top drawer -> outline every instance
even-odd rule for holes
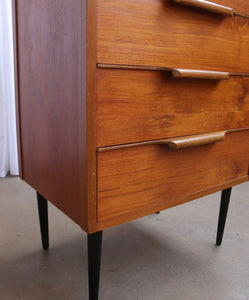
[[[98,34],[97,59],[99,63],[167,67],[175,68],[202,69],[241,72],[249,72],[249,19],[238,16],[225,16],[181,4],[174,3],[174,0],[98,0]],[[234,8],[235,11],[249,14],[249,1],[241,0],[212,0],[214,2]]]

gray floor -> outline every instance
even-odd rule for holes
[[[219,193],[192,202],[163,212],[159,215],[152,215],[136,221],[109,229],[104,232],[100,300],[114,299],[119,300],[153,299],[160,300],[245,300],[249,298],[249,183],[234,188],[223,245],[219,247],[214,246],[216,231],[219,202]],[[50,229],[50,250],[46,252],[41,251],[35,192],[18,178],[10,178],[0,179],[0,300],[32,300],[41,299],[80,300],[87,299],[87,268],[86,235],[81,229],[55,208],[49,205]]]

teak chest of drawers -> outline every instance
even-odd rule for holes
[[[16,66],[19,145],[19,155],[21,178],[33,187],[37,192],[43,247],[48,247],[47,199],[65,213],[88,233],[90,300],[97,300],[98,293],[102,230],[197,198],[223,189],[218,229],[217,244],[221,243],[232,186],[248,180],[249,155],[249,36],[249,0],[216,0],[218,3],[198,0],[13,0],[16,37]]]

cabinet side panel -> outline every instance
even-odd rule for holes
[[[96,187],[97,173],[96,150],[96,101],[97,79],[96,77],[97,51],[97,0],[87,0],[87,150],[86,148],[87,156],[87,198],[86,207],[83,211],[87,211],[87,233],[93,233],[97,231],[97,205],[96,198],[97,192]]]
[[[86,185],[86,150],[81,147],[86,144],[86,13],[86,0],[16,0],[18,58],[19,107],[22,147],[23,179],[40,193],[77,223],[82,225],[85,213],[82,209],[86,200],[83,193],[82,185]],[[81,166],[85,167],[83,173]]]

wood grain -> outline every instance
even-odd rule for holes
[[[216,82],[216,81],[192,79],[172,79],[169,75],[162,72],[153,71],[123,70],[111,70],[99,69],[97,73],[98,82],[97,87],[97,143],[98,147],[131,143],[175,137],[187,135],[212,132],[226,130],[249,127],[249,78],[245,77],[232,77],[227,81]]]
[[[118,1],[112,0],[98,0],[98,50],[97,57],[98,63],[151,66],[190,69],[194,69],[233,72],[249,72],[249,42],[248,19],[236,16],[224,18],[215,14],[174,3],[172,0],[122,0]],[[222,0],[218,3],[233,7],[238,11],[245,12],[249,12],[249,1],[238,0]]]
[[[245,176],[238,179],[232,180],[225,183],[216,185],[204,190],[193,193],[180,198],[175,199],[171,201],[160,203],[150,206],[148,206],[143,209],[139,210],[135,210],[132,212],[127,213],[120,216],[114,217],[113,218],[97,222],[97,226],[98,230],[102,230],[127,222],[131,221],[135,219],[139,218],[156,213],[156,212],[164,210],[170,208],[174,206],[180,205],[193,200],[206,196],[210,194],[215,193],[248,181],[248,176]]]
[[[96,147],[96,96],[97,86],[96,77],[97,49],[97,24],[97,0],[87,0],[87,40],[86,73],[87,77],[86,94],[86,105],[85,109],[86,117],[86,124],[80,124],[81,128],[86,128],[86,143],[79,146],[86,150],[85,154],[83,157],[82,163],[79,167],[84,170],[86,170],[86,177],[84,183],[81,183],[81,189],[83,193],[83,199],[87,199],[82,203],[84,204],[82,208],[85,213],[83,216],[83,222],[86,218],[86,226],[82,226],[89,234],[97,232],[97,217],[96,213],[97,209],[97,190],[96,182],[97,176]]]
[[[23,179],[84,229],[88,231],[88,219],[89,209],[87,194],[91,193],[87,187],[87,175],[88,171],[87,154],[92,145],[87,138],[87,129],[86,61],[87,0],[77,0],[70,2],[66,0],[16,0],[17,20],[19,86],[19,96],[20,126],[22,142],[23,172]]]
[[[135,212],[141,216],[143,210],[153,210],[155,206],[170,207],[182,202],[193,194],[217,187],[236,180],[245,180],[248,175],[249,130],[245,130],[228,134],[225,140],[218,143],[175,151],[171,150],[164,146],[146,146],[101,153],[98,154],[98,222],[106,222],[125,216],[128,218],[131,213],[136,219]]]

